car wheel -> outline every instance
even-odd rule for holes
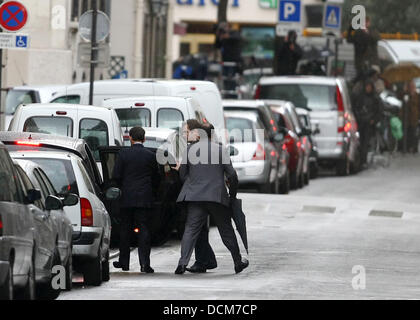
[[[288,194],[290,191],[290,174],[288,170],[287,169],[281,188],[281,193],[284,194]]]
[[[35,268],[34,257],[33,257],[30,264],[28,272],[28,280],[24,288],[16,295],[16,299],[21,300],[35,300],[36,296]]]
[[[308,170],[304,175],[304,185],[309,185],[310,178],[309,167]]]
[[[361,169],[361,158],[359,150],[356,154],[354,162],[351,163],[350,172],[352,174],[357,174]]]
[[[300,189],[304,187],[304,175],[303,171],[302,171],[299,176],[298,183],[298,188]]]
[[[92,259],[85,264],[83,275],[84,275],[84,283],[87,285],[96,286],[100,286],[102,282],[102,269],[101,252],[100,247],[97,255],[98,256],[93,259]]]
[[[310,167],[310,179],[317,179],[318,177],[319,171],[318,164],[316,163],[312,163]]]
[[[107,282],[110,280],[109,262],[109,251],[108,249],[105,258],[105,259],[102,264],[102,281]]]
[[[275,181],[272,183],[271,188],[271,193],[274,194],[279,194],[280,192],[280,181],[278,177],[278,172],[277,170]]]
[[[0,286],[0,300],[13,300],[14,298],[13,290],[14,286],[13,277],[13,267],[11,262],[9,262],[9,265],[5,280],[2,286]]]
[[[294,190],[298,188],[299,183],[298,178],[299,178],[296,171],[295,172],[291,172],[290,175],[290,189]]]
[[[336,171],[337,175],[340,176],[348,176],[350,173],[350,162],[348,158],[346,156],[346,158],[337,162]]]
[[[61,290],[53,288],[53,281],[52,277],[47,283],[41,284],[37,286],[36,291],[36,295],[38,299],[43,300],[55,300],[60,294]],[[54,252],[53,259],[52,268],[57,265],[61,265],[61,261],[59,253],[57,249],[56,248]],[[51,275],[53,275],[52,270],[51,271]]]
[[[71,291],[72,289],[72,283],[73,271],[72,254],[72,250],[70,251],[70,255],[69,257],[65,268],[66,272],[66,286],[65,290],[67,291]]]
[[[263,184],[258,186],[258,192],[261,193],[269,194],[271,190],[271,185],[269,181],[268,181]]]

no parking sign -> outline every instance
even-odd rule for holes
[[[0,6],[0,24],[2,28],[6,30],[11,32],[15,32],[20,30],[26,25],[28,18],[28,12],[25,6],[19,2],[15,1],[8,1]]]

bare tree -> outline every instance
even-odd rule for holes
[[[219,0],[218,13],[218,24],[222,23],[223,22],[227,22],[227,14],[228,0]]]

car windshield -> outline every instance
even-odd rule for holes
[[[71,193],[79,195],[79,193],[76,180],[70,160],[51,159],[43,158],[28,158],[24,158],[34,162],[39,165],[46,174],[50,180],[55,190],[57,190],[58,194],[66,194]]]
[[[226,120],[227,129],[229,133],[229,137],[231,142],[256,142],[255,131],[252,121],[244,118],[228,117]]]
[[[120,121],[121,127],[124,128],[126,127],[131,128],[136,126],[147,127],[151,127],[151,113],[149,109],[145,108],[128,108],[124,109],[117,109],[115,110]]]
[[[38,116],[40,117],[32,117],[26,120],[24,125],[23,132],[30,132],[37,133],[50,134],[62,136],[73,137],[73,122],[71,118],[63,117],[44,117]]]
[[[35,103],[39,102],[36,97],[35,91],[31,90],[10,90],[7,95],[6,100],[6,114],[9,115],[13,115],[15,112],[18,106],[22,104],[28,104]]]
[[[304,108],[308,108],[314,111],[322,111],[335,110],[337,109],[336,96],[336,90],[335,86],[310,84],[277,84],[273,85],[265,85],[261,86],[260,99],[271,99],[289,101],[293,103],[297,107]]]

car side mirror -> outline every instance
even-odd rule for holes
[[[232,146],[229,146],[230,157],[231,156],[237,156],[239,154],[239,150],[236,148]]]
[[[321,133],[321,132],[319,128],[320,127],[316,127],[316,129],[312,131],[313,136],[314,135],[317,135]]]
[[[65,207],[69,207],[77,205],[79,202],[79,197],[77,195],[73,194],[69,193],[71,194],[67,194],[63,201],[62,200],[64,208]]]
[[[63,209],[64,205],[63,206],[63,201],[58,198],[58,197],[50,195],[50,196],[47,197],[45,203],[45,207],[47,211],[55,210],[59,210]]]
[[[34,189],[30,189],[32,190],[28,190],[27,196],[27,200],[31,205],[42,198],[40,190]]]
[[[279,133],[275,134],[273,140],[275,141],[273,142],[279,143],[283,142],[285,138],[285,137],[284,133]]]
[[[119,200],[122,194],[122,191],[118,188],[113,187],[106,190],[105,195],[106,200],[110,201],[114,201]]]

